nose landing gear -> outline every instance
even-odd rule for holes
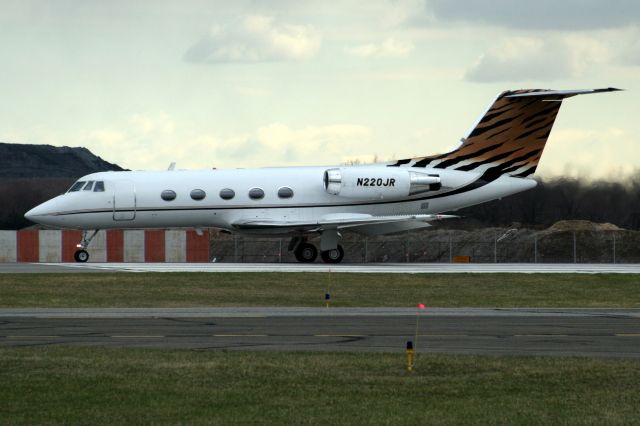
[[[82,249],[81,250],[77,250],[74,254],[74,258],[76,262],[80,262],[82,263],[87,262],[89,258],[89,254],[86,250]]]
[[[81,242],[76,246],[80,249],[74,253],[74,258],[76,262],[84,263],[89,260],[89,254],[86,249],[99,230],[95,230],[88,236],[88,231],[82,231],[82,237]]]

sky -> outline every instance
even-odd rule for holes
[[[457,144],[500,91],[524,88],[574,89],[618,86],[626,91],[577,97],[564,101],[538,170],[538,175],[625,180],[640,169],[640,2],[633,0],[539,0],[533,1],[427,0],[305,1],[289,0],[237,1],[96,0],[0,0],[0,142],[86,147],[104,159],[130,169],[162,170],[175,160],[178,169],[327,165],[356,161],[390,160],[445,152]]]

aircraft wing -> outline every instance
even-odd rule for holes
[[[239,231],[252,232],[318,232],[330,229],[336,230],[347,229],[373,235],[395,232],[429,226],[429,222],[458,217],[451,215],[423,214],[409,215],[374,216],[366,214],[331,214],[323,216],[319,221],[293,221],[263,220],[254,218],[238,220],[232,226]]]

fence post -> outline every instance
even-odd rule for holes
[[[452,236],[450,232],[449,237],[449,263],[452,263]]]
[[[613,236],[613,262],[615,265],[616,261],[616,234],[614,231]]]
[[[537,263],[537,236],[535,236],[534,239],[534,263]]]
[[[237,263],[238,263],[238,246],[237,235],[234,235],[234,262]]]
[[[576,234],[574,230],[573,235],[573,253],[574,263],[577,263],[577,255],[576,238]]]
[[[494,263],[497,263],[497,233],[494,229]]]
[[[282,263],[282,238],[280,238],[279,241],[279,263]]]
[[[364,239],[364,256],[363,263],[367,263],[368,257],[368,239],[366,236]]]

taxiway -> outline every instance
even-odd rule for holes
[[[173,348],[200,350],[229,349],[259,350],[368,351],[401,352],[407,340],[414,340],[419,352],[479,354],[602,356],[640,358],[640,309],[525,309],[433,308],[424,310],[391,308],[224,308],[141,309],[0,309],[0,345],[21,346],[84,345]],[[417,340],[415,334],[416,322],[419,318]]]

